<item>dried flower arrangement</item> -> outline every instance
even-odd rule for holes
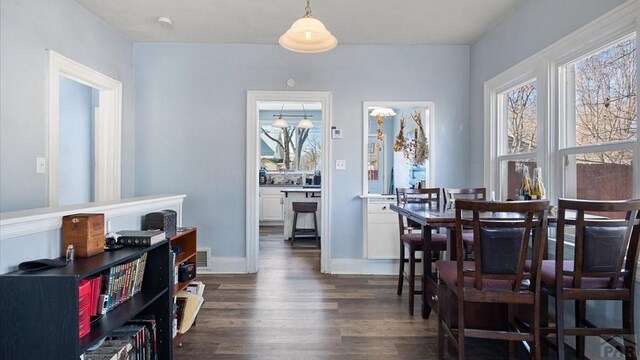
[[[412,140],[406,138],[404,128],[405,130],[406,120],[403,114],[400,123],[400,128],[393,146],[393,151],[398,152],[402,151],[405,158],[415,166],[419,166],[425,162],[429,157],[429,150],[428,141],[423,126],[420,112],[416,110],[410,117],[416,123],[417,127],[414,132],[414,139]]]

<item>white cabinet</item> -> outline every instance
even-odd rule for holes
[[[392,199],[374,199],[367,199],[365,224],[367,228],[365,243],[366,257],[369,259],[399,259],[399,241],[398,214],[390,209],[390,205],[396,202]]]
[[[260,221],[277,221],[282,222],[284,219],[283,195],[281,191],[282,187],[260,187],[260,202],[259,200],[260,208]]]

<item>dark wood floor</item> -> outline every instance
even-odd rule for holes
[[[396,296],[396,278],[392,276],[366,276],[324,275],[320,273],[320,251],[316,249],[291,249],[288,242],[283,241],[280,229],[261,229],[260,248],[260,270],[258,274],[238,275],[202,275],[197,278],[206,283],[205,302],[194,327],[182,338],[183,346],[174,348],[174,358],[191,360],[212,359],[436,359],[436,320],[423,320],[419,315],[419,299],[416,298],[416,317],[409,316],[406,293],[402,297]],[[480,342],[471,346],[468,357],[472,359],[486,359],[505,358],[504,346]]]

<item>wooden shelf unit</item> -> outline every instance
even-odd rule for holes
[[[173,344],[171,339],[172,311],[171,262],[169,242],[165,240],[148,247],[126,247],[120,250],[102,253],[89,258],[79,258],[63,267],[34,272],[17,271],[0,276],[0,308],[3,312],[0,321],[0,358],[5,359],[78,359],[85,350],[112,331],[137,315],[153,314],[156,321],[158,359],[172,359]],[[80,280],[96,275],[116,265],[126,263],[141,256],[148,251],[141,291],[91,324],[91,332],[79,339],[78,313],[78,286]]]
[[[193,227],[194,228],[189,228],[183,231],[179,231],[169,239],[172,246],[178,245],[182,248],[182,252],[176,256],[173,266],[177,266],[185,262],[196,263],[197,239],[197,228]],[[173,284],[172,296],[176,296],[181,291],[185,290],[190,283],[196,280],[195,278],[185,282],[180,282]],[[181,346],[180,340],[183,334],[178,333],[173,339],[174,345]]]

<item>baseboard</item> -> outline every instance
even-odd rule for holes
[[[331,268],[331,274],[354,274],[387,275],[398,275],[398,260],[388,259],[332,259]]]
[[[210,257],[210,270],[205,270],[201,271],[198,268],[200,274],[243,274],[247,273],[246,264],[246,258],[234,257]]]

